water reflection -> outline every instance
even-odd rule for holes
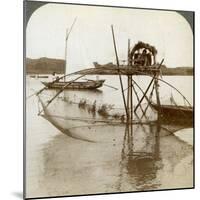
[[[124,132],[120,132],[116,136],[114,132],[109,132],[110,135],[114,135],[114,139],[103,142],[91,143],[71,138],[65,135],[58,135],[51,140],[43,149],[44,165],[44,172],[42,175],[41,186],[46,192],[60,195],[83,194],[101,193],[126,191],[147,190],[178,187],[183,185],[187,187],[192,185],[192,176],[187,175],[192,173],[192,162],[189,164],[181,161],[192,155],[192,147],[179,140],[162,129],[159,123],[154,123],[150,124],[144,124],[128,126],[124,127]],[[169,183],[169,177],[173,177],[172,181],[178,178],[178,182]],[[176,168],[181,162],[181,169],[177,173]]]
[[[118,93],[114,96],[111,90],[107,88],[105,93],[90,91],[79,91],[76,97],[77,92],[71,91],[66,91],[48,107],[53,117],[54,123],[56,119],[56,129],[50,118],[46,118],[51,124],[39,116],[37,116],[36,101],[29,100],[27,104],[28,116],[27,124],[29,128],[27,134],[28,155],[27,160],[27,185],[29,197],[44,196],[88,194],[128,191],[179,188],[193,187],[193,147],[180,140],[171,133],[180,129],[192,126],[187,121],[179,123],[161,118],[159,123],[155,122],[153,118],[150,123],[140,123],[141,113],[137,112],[139,116],[136,124],[128,127],[119,120],[118,124],[111,126],[110,123],[104,123],[105,119],[97,113],[94,117],[87,109],[80,109],[78,104],[82,97],[87,98],[93,104],[96,99],[100,104],[108,101],[111,104],[116,104],[116,108],[123,106],[117,104],[121,101]],[[76,124],[76,128],[70,129],[76,132],[79,139],[75,139],[65,134],[65,129],[59,129],[60,127],[69,128],[68,121],[70,125]],[[47,96],[47,100],[55,95],[56,91],[48,91],[43,92]],[[97,139],[95,143],[84,141],[81,139],[85,137]],[[150,107],[146,110],[148,115],[154,115],[157,119]],[[67,99],[70,95],[70,100],[76,103],[69,103]],[[90,128],[81,125],[90,123]],[[95,124],[97,119],[100,119],[97,127]],[[176,81],[176,83],[181,83],[181,81]],[[72,115],[74,119],[69,119]],[[169,91],[162,90],[164,93]],[[80,118],[85,120],[79,121]],[[142,119],[146,119],[144,115]],[[149,116],[147,120],[150,120]]]
[[[126,125],[125,132],[123,140],[123,145],[121,153],[120,169],[120,173],[119,177],[120,177],[118,185],[118,190],[122,192],[121,183],[124,175],[128,175],[128,179],[133,188],[141,190],[145,190],[157,188],[159,187],[160,183],[154,184],[153,181],[156,177],[157,170],[159,169],[158,165],[158,161],[161,161],[160,156],[160,133],[161,127],[159,122],[147,125],[140,124],[136,126],[134,133],[133,130],[133,125]],[[143,140],[145,147],[140,144],[140,148],[137,147],[138,139],[137,134],[140,134],[139,128],[146,134],[141,138],[140,142]],[[160,167],[163,166],[159,162]],[[148,183],[150,185],[147,187]]]

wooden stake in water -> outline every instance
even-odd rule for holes
[[[130,123],[132,123],[133,117],[133,100],[132,85],[132,75],[128,75],[127,77],[128,79],[128,83],[127,98],[127,103],[128,117],[129,117],[127,121]],[[127,63],[127,67],[131,67],[132,63],[130,63],[130,39],[128,39],[128,48]]]
[[[121,75],[120,69],[118,56],[117,51],[115,39],[113,25],[111,25],[111,27],[113,39],[114,48],[115,52],[116,60],[118,68],[118,71],[120,83],[122,95],[124,104],[124,106],[127,118],[128,120],[128,114],[126,102],[124,92],[122,80]]]
[[[128,87],[127,90],[127,105],[128,115],[127,122],[131,121],[130,120],[130,105],[129,107],[130,103],[129,101],[130,99],[130,91],[129,86],[130,88],[130,81],[128,77],[127,82]],[[129,66],[130,62],[129,61],[130,47],[130,39],[128,39],[128,45],[127,60],[127,66]]]
[[[145,96],[149,90],[152,84],[156,78],[157,75],[155,73],[147,88],[145,92],[144,93],[144,94],[141,99],[138,103],[134,110],[135,113],[136,111],[142,102],[145,97]],[[163,58],[162,60],[159,66],[158,67],[158,71],[160,69],[162,64],[164,60]]]

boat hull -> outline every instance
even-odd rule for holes
[[[164,105],[159,106],[156,104],[152,104],[152,106],[158,113],[160,117],[164,122],[166,121],[176,123],[184,123],[192,126],[193,122],[193,108],[191,107],[182,106]]]
[[[53,82],[55,83],[47,82],[42,82],[44,85],[50,89],[63,89],[64,86],[66,90],[67,89],[96,89],[103,86],[103,84],[105,80],[97,80],[99,81],[94,81],[78,82]]]

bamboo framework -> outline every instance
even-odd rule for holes
[[[158,111],[158,115],[159,115],[159,111],[161,107],[159,92],[159,80],[167,84],[173,88],[180,93],[183,97],[186,102],[190,105],[186,98],[182,94],[179,90],[167,82],[159,78],[160,74],[160,69],[164,61],[164,58],[159,65],[145,66],[135,66],[132,61],[131,57],[133,52],[130,47],[130,39],[128,39],[127,65],[123,69],[120,65],[117,50],[117,48],[113,26],[111,26],[113,43],[114,45],[114,50],[116,59],[117,69],[116,67],[117,74],[111,74],[113,75],[117,75],[119,78],[124,107],[126,118],[122,121],[129,125],[132,130],[132,125],[136,116],[139,121],[141,121],[143,117],[148,120],[147,112],[148,108],[152,105],[152,98],[153,94],[155,94],[157,106],[159,107]],[[72,75],[81,75],[71,81],[66,82],[60,90],[56,94],[53,98],[51,98],[39,113],[39,115],[58,97],[60,93],[61,93],[70,85],[74,82],[83,77],[91,74],[86,71],[82,70],[69,74],[65,75],[50,83],[50,85],[54,83],[59,80]],[[143,74],[151,77],[151,79],[147,86],[144,91],[140,86],[134,79],[134,75],[140,75]],[[122,75],[127,78],[127,89],[125,89],[123,84]],[[42,89],[30,96],[28,98],[34,95],[39,96],[47,87],[42,88]],[[138,95],[135,86],[142,92],[142,96]],[[76,20],[76,18],[73,23],[66,39],[67,40],[74,24]],[[147,105],[145,108],[142,104],[145,99],[147,101]],[[138,113],[138,109],[140,109],[142,116],[139,117]],[[134,100],[138,101],[135,107],[133,105]],[[107,85],[107,86],[117,90],[117,88]],[[137,97],[135,99],[132,97]],[[158,118],[159,121],[159,116]]]
[[[146,112],[148,108],[150,103],[151,103],[149,98],[147,97],[147,93],[148,93],[153,83],[153,88],[150,94],[150,97],[152,97],[154,89],[155,89],[156,93],[156,98],[158,106],[160,106],[159,88],[158,79],[158,78],[160,74],[160,69],[163,63],[164,59],[161,62],[157,68],[157,69],[153,74],[153,76],[145,91],[143,91],[139,85],[133,79],[133,74],[127,74],[127,85],[128,85],[127,89],[127,93],[126,98],[124,92],[125,92],[122,80],[120,69],[119,59],[118,57],[116,43],[115,38],[113,25],[111,26],[113,41],[116,59],[116,61],[118,69],[119,81],[120,79],[121,93],[123,98],[124,106],[126,114],[126,120],[127,124],[132,124],[134,118],[133,114],[135,113],[137,116],[137,110],[139,107],[142,112],[142,116],[146,117]],[[127,68],[132,68],[132,59],[133,50],[130,50],[130,39],[128,39],[127,66]],[[133,82],[134,83],[135,83],[142,92],[144,94],[140,100],[139,97],[136,90],[135,90]],[[138,101],[138,103],[134,109],[133,108],[133,97],[134,93]],[[141,105],[144,99],[146,99],[148,103],[148,104],[144,111]]]

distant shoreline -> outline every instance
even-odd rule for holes
[[[64,74],[65,64],[65,60],[42,57],[42,58],[37,59],[33,59],[27,58],[26,61],[26,73],[29,74],[53,74],[54,72],[57,74]],[[185,67],[167,68],[167,67],[163,65],[161,68],[162,74],[164,76],[178,76],[176,75],[185,76],[192,76],[193,74],[193,68],[191,67]],[[100,65],[100,64],[94,62],[95,67],[105,67],[111,69],[114,67],[116,67],[116,65],[109,63],[104,65]]]

